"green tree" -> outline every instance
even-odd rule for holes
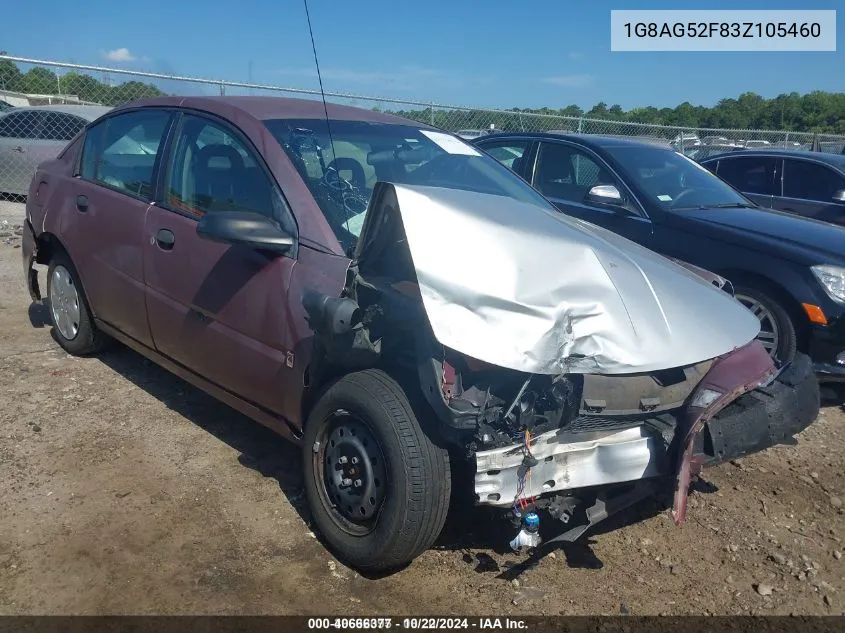
[[[23,76],[15,63],[7,60],[0,60],[0,89],[15,91],[21,91],[23,84]]]
[[[58,90],[57,78],[55,73],[47,69],[39,67],[34,67],[22,76],[22,87],[21,91],[31,94],[56,94]]]

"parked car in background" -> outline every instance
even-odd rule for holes
[[[40,166],[29,188],[22,251],[25,277],[33,300],[42,300],[35,262],[48,266],[46,295],[56,340],[69,354],[95,354],[110,335],[235,408],[302,444],[303,487],[316,528],[344,561],[362,570],[399,568],[433,544],[445,520],[452,489],[451,463],[471,466],[457,469],[477,503],[540,521],[535,511],[560,521],[561,541],[574,541],[601,518],[659,490],[674,496],[673,519],[683,522],[689,485],[698,468],[784,442],[817,418],[819,388],[806,355],[779,367],[756,339],[759,321],[707,278],[612,233],[565,216],[511,171],[454,135],[384,113],[304,100],[251,97],[160,97],[122,106],[89,126],[59,157]],[[539,535],[519,532],[512,546],[536,545]]]
[[[706,136],[701,139],[701,143],[705,145],[709,145],[726,146],[732,145],[732,142],[723,136]]]
[[[845,226],[845,156],[825,153],[781,150],[758,151],[750,152],[735,152],[728,155],[711,156],[701,162],[704,166],[762,207],[775,209]]]
[[[770,141],[755,139],[743,141],[742,147],[748,149],[765,147],[769,147],[771,145]]]
[[[702,143],[697,134],[693,133],[683,133],[676,136],[670,144],[677,149],[700,146]]]
[[[56,157],[86,124],[108,111],[109,107],[78,105],[48,105],[11,108],[0,113],[0,193],[25,196],[37,165],[42,162]]]
[[[823,141],[819,143],[819,148],[821,152],[839,154],[845,154],[845,145],[841,142],[837,142]]]
[[[683,150],[683,154],[688,157],[699,162],[709,157],[717,155],[721,155],[727,152],[738,151],[736,150],[741,149],[731,145],[704,145]]]
[[[488,152],[505,147],[522,154],[511,167],[565,213],[611,230],[660,253],[687,261],[731,280],[737,298],[758,317],[761,327],[758,337],[773,356],[788,362],[798,350],[810,353],[822,380],[845,380],[845,228],[760,207],[700,165],[674,151],[630,141],[593,136],[511,133],[477,139],[474,144]]]
[[[457,136],[466,140],[470,140],[481,137],[488,134],[492,133],[498,130],[486,129],[463,129],[456,132]]]

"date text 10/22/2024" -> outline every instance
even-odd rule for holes
[[[417,630],[448,630],[452,629],[465,630],[473,629],[482,630],[526,630],[528,626],[525,620],[517,618],[491,617],[465,618],[412,617],[400,618],[389,618],[379,617],[367,618],[356,617],[354,618],[309,618],[307,626],[309,630],[387,630],[392,629]]]

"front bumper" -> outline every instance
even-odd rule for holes
[[[792,443],[791,438],[806,428],[817,418],[820,405],[820,395],[814,366],[809,357],[799,353],[792,363],[782,371],[770,385],[758,388],[739,397],[706,422],[701,435],[697,453],[701,455],[704,466],[709,466],[757,452],[778,444]]]
[[[845,364],[837,362],[837,357],[845,353],[845,314],[829,321],[827,326],[813,326],[809,331],[808,352],[814,363],[814,368],[820,382],[840,382],[845,381]]]
[[[478,504],[506,507],[512,505],[521,489],[521,498],[540,497],[569,490],[658,478],[669,480],[678,474],[672,467],[684,449],[684,437],[677,435],[681,428],[659,430],[649,424],[603,433],[568,434],[559,430],[546,432],[532,439],[532,453],[539,463],[526,469],[522,447],[516,445],[476,452],[475,494]],[[818,383],[809,357],[800,353],[793,362],[779,373],[770,384],[745,392],[707,420],[695,434],[693,449],[688,455],[691,466],[684,471],[692,477],[703,466],[709,466],[756,452],[778,444],[792,443],[791,438],[817,419],[820,403]],[[680,502],[676,519],[683,520],[686,504]],[[685,500],[689,478],[685,475],[681,494]]]

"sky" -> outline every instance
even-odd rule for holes
[[[666,0],[612,2],[591,1],[415,0],[308,0],[325,90],[486,107],[563,107],[573,103],[587,109],[600,101],[627,109],[646,106],[671,107],[685,101],[707,106],[750,90],[769,98],[785,92],[845,91],[845,9],[837,14],[838,52],[610,52],[610,8],[643,9],[844,9],[841,0],[791,0],[699,1],[691,8]],[[37,18],[21,1],[5,6],[0,48],[15,56],[301,88],[318,88],[303,0],[240,0],[235,2],[159,0],[121,4],[110,0],[87,0],[81,4],[58,0],[39,0]]]

